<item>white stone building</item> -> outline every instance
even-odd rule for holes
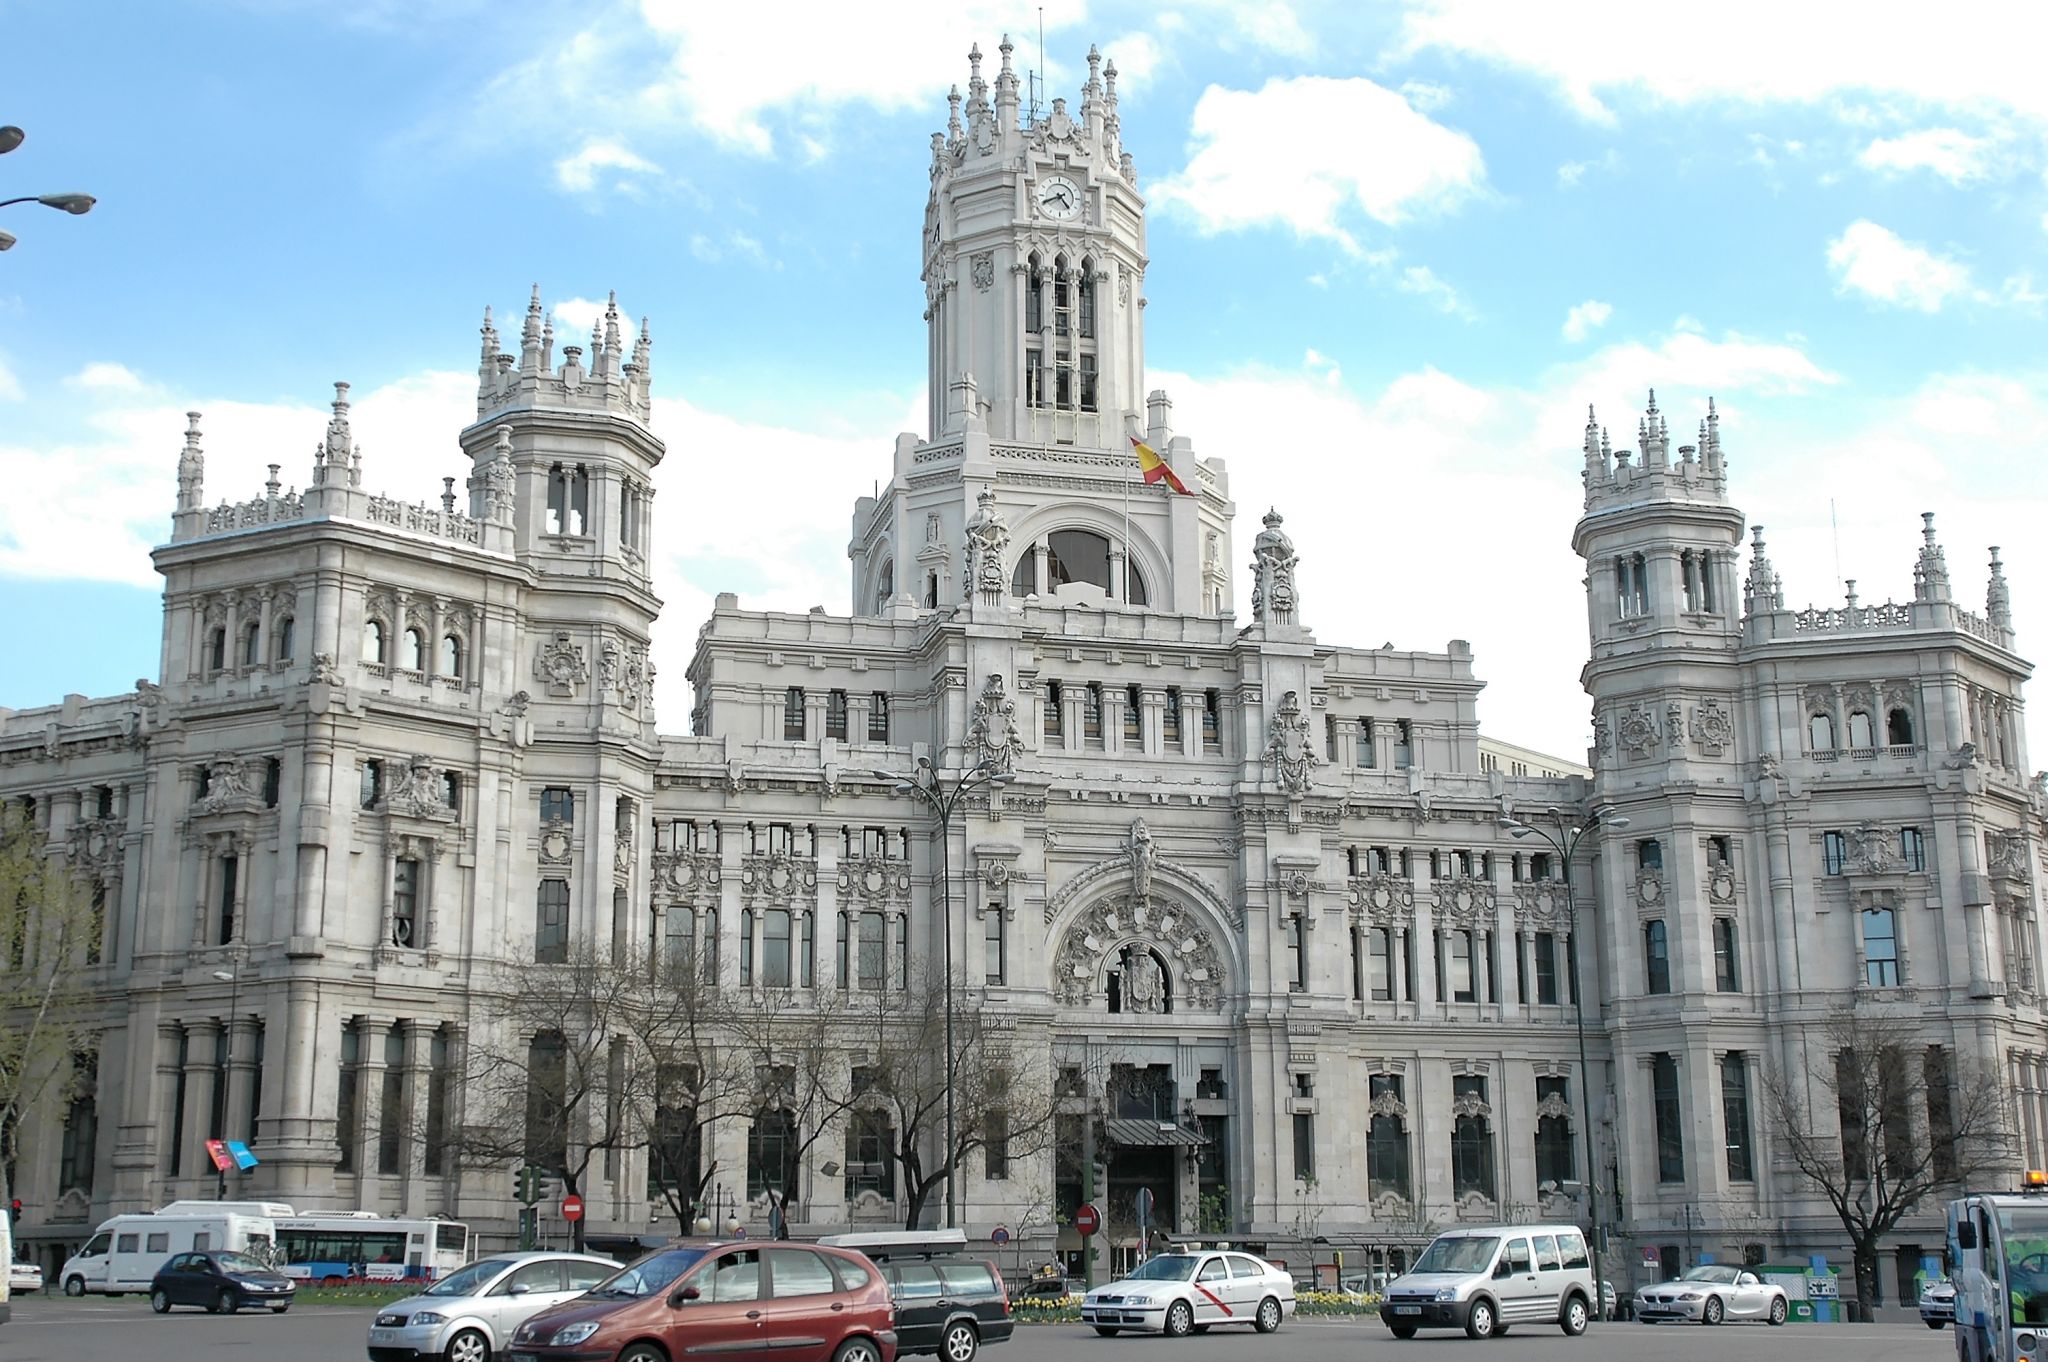
[[[650,342],[607,315],[587,349],[557,344],[536,292],[511,355],[486,316],[465,489],[413,506],[366,492],[342,384],[307,489],[206,504],[198,417],[187,435],[168,544],[161,677],[127,695],[0,714],[0,798],[24,801],[106,905],[92,976],[95,1044],[79,1058],[74,1098],[29,1123],[14,1176],[26,1240],[53,1256],[106,1214],[212,1192],[206,1137],[248,1135],[264,1162],[237,1190],[310,1205],[457,1215],[500,1241],[512,1232],[510,1169],[460,1169],[428,1132],[460,1117],[454,1057],[495,1018],[474,982],[485,965],[639,942],[716,957],[722,987],[887,988],[939,949],[938,847],[931,815],[871,772],[1008,760],[1017,780],[952,824],[954,976],[970,1007],[1141,1075],[1096,1140],[1113,1234],[1139,1185],[1184,1229],[1206,1210],[1252,1238],[1404,1246],[1432,1222],[1583,1213],[1579,1110],[1590,1080],[1603,1201],[1621,1193],[1630,1242],[1719,1253],[1839,1251],[1840,1230],[1775,1149],[1759,1091],[1765,1066],[1805,1067],[1824,1018],[1848,1004],[1917,1015],[1931,1044],[2011,1073],[2019,1161],[2048,1155],[2036,899],[2042,809],[2026,778],[2018,659],[1995,557],[1986,612],[1958,605],[1929,521],[1909,603],[1787,611],[1758,530],[1747,567],[1715,419],[1675,451],[1653,399],[1632,453],[1587,426],[1585,511],[1572,541],[1587,565],[1594,748],[1589,769],[1481,738],[1472,651],[1348,648],[1317,640],[1308,623],[1347,570],[1336,545],[1296,550],[1275,513],[1240,547],[1226,467],[1174,429],[1168,397],[1143,385],[1144,204],[1119,137],[1114,65],[1027,127],[1006,41],[993,84],[974,72],[934,145],[924,244],[932,429],[898,438],[886,487],[853,503],[849,614],[765,614],[723,595],[697,635],[689,737],[661,734],[651,707],[653,491],[665,447],[649,426]],[[977,1162],[959,1184],[970,1233],[1079,1199],[1072,1159],[993,1177]],[[1498,827],[1502,815],[1605,804],[1632,820],[1579,858],[1577,941],[1557,859]],[[788,1191],[799,1230],[889,1211],[889,1196],[850,1197],[842,1148],[817,1143]],[[584,1189],[595,1231],[660,1232],[642,1153],[630,1152]],[[745,1121],[713,1132],[726,1192],[760,1220]],[[1188,492],[1140,480],[1133,435],[1161,454]],[[873,933],[887,978],[840,963]],[[1575,978],[1591,1033],[1591,1079],[1579,1070]],[[1931,1212],[1901,1242],[1939,1244]]]

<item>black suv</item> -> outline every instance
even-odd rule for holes
[[[895,1309],[899,1357],[933,1354],[946,1362],[971,1362],[982,1344],[1007,1341],[1015,1330],[1006,1289],[996,1264],[968,1252],[964,1231],[858,1233],[824,1237],[820,1243],[859,1250],[877,1263],[890,1289]]]

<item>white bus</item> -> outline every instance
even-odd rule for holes
[[[352,1280],[431,1281],[469,1262],[473,1246],[466,1224],[444,1219],[388,1219],[371,1212],[308,1212],[277,1220],[277,1238],[280,1271],[297,1281],[334,1286]]]
[[[61,1267],[57,1281],[69,1297],[101,1292],[110,1295],[147,1291],[157,1271],[174,1253],[235,1250],[264,1261],[272,1251],[277,1233],[273,1219],[232,1210],[202,1213],[167,1208],[166,1212],[120,1215],[103,1222],[89,1241]]]

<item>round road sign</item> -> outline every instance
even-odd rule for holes
[[[1099,1210],[1092,1204],[1083,1204],[1076,1212],[1073,1223],[1076,1232],[1085,1238],[1097,1233],[1101,1226],[1101,1218]]]
[[[561,1217],[566,1221],[574,1222],[581,1219],[584,1214],[584,1203],[582,1197],[576,1194],[570,1194],[563,1197],[560,1206]]]
[[[1005,1226],[999,1225],[992,1230],[990,1237],[991,1242],[999,1247],[1008,1243],[1011,1237],[1009,1232]]]

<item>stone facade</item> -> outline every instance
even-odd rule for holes
[[[743,996],[780,967],[815,990],[893,987],[940,949],[939,837],[929,812],[876,771],[988,766],[1015,776],[951,824],[953,979],[978,1016],[1145,1079],[1140,1112],[1088,1079],[1069,1116],[1101,1115],[1097,1184],[1118,1239],[1139,1185],[1181,1229],[1209,1219],[1275,1244],[1310,1234],[1384,1254],[1457,1219],[1583,1215],[1576,978],[1587,1008],[1599,1186],[1640,1243],[1783,1255],[1839,1248],[1839,1229],[1774,1146],[1760,1090],[1765,1070],[1805,1068],[1825,1018],[1846,1005],[1910,1013],[1933,1043],[2012,1075],[2018,1164],[2048,1153],[2036,906],[2042,803],[2025,776],[2018,659],[1996,560],[1985,614],[1957,605],[1929,522],[1908,603],[1789,611],[1757,530],[1747,574],[1715,416],[1675,456],[1653,397],[1632,455],[1589,422],[1577,550],[1589,565],[1591,768],[1480,739],[1472,652],[1333,647],[1306,625],[1343,570],[1270,511],[1240,562],[1226,467],[1174,431],[1167,395],[1143,392],[1144,208],[1119,133],[1114,71],[1092,56],[1080,107],[1021,125],[1008,43],[992,88],[978,57],[933,152],[924,259],[933,403],[930,438],[899,437],[887,486],[854,504],[849,614],[756,612],[723,595],[697,634],[689,737],[661,734],[652,709],[652,479],[666,451],[648,426],[651,340],[607,314],[588,347],[557,347],[536,290],[511,355],[486,314],[466,492],[411,506],[368,494],[342,384],[307,487],[207,507],[199,417],[186,435],[165,576],[162,676],[127,695],[0,714],[0,797],[23,801],[106,904],[78,1102],[37,1115],[22,1137],[23,1237],[53,1253],[109,1213],[212,1192],[207,1136],[249,1134],[264,1162],[237,1190],[317,1206],[460,1216],[500,1243],[513,1227],[510,1168],[461,1168],[419,1128],[460,1117],[459,1055],[502,1023],[479,972],[565,950],[693,949]],[[1080,1196],[1071,1164],[1046,1155],[991,1178],[976,1160],[958,1188],[971,1234],[1004,1222],[1051,1248],[1050,1214]],[[814,1144],[790,1197],[800,1231],[895,1215],[889,1198],[851,1194],[838,1141]],[[593,1230],[659,1232],[642,1151],[627,1150],[583,1188]],[[1562,865],[1499,821],[1600,805],[1632,822],[1584,846],[1568,903]],[[744,1198],[749,1132],[741,1119],[712,1130],[724,1202],[764,1225],[768,1204]],[[845,978],[833,942],[880,917],[887,978]],[[1660,1165],[1656,1091],[1675,1070],[1680,1176]],[[1190,492],[1139,480],[1132,440],[1157,449]],[[763,894],[809,923],[797,938],[766,936]],[[1135,1137],[1130,1120],[1192,1133],[1185,1147]],[[1939,1243],[1931,1211],[1901,1241]]]

